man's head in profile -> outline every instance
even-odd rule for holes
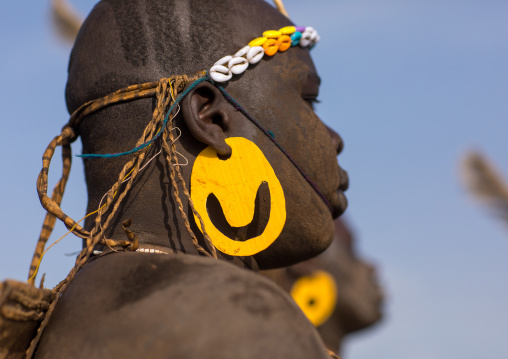
[[[241,173],[246,178],[260,177],[260,185],[249,190],[237,189],[243,194],[248,193],[247,201],[255,204],[236,225],[234,216],[241,211],[227,208],[242,203],[238,194],[232,193],[230,197],[210,196],[203,200],[203,213],[217,230],[232,241],[253,241],[275,220],[279,229],[266,243],[246,252],[263,268],[273,268],[307,259],[323,251],[331,242],[333,234],[333,219],[344,211],[347,202],[342,191],[347,187],[347,175],[337,164],[336,156],[342,148],[342,140],[315,115],[312,106],[318,96],[320,80],[307,48],[296,46],[267,57],[222,85],[250,116],[258,121],[263,130],[227,101],[219,89],[209,82],[201,83],[187,94],[174,121],[175,132],[181,134],[175,144],[181,162],[188,162],[188,166],[181,166],[183,177],[193,196],[197,189],[189,184],[196,171],[196,161],[207,147],[227,164],[230,158],[245,158],[241,151],[253,152],[242,145],[235,152],[228,142],[235,138],[245,139],[257,148],[271,168],[280,185],[284,200],[283,205],[275,206],[275,186],[255,169]],[[127,1],[105,0],[97,4],[81,28],[71,55],[66,97],[70,113],[87,101],[104,96],[122,87],[179,74],[190,74],[209,68],[218,60],[229,54],[233,54],[267,30],[293,25],[289,20],[264,1],[207,1]],[[140,173],[141,179],[118,212],[117,219],[106,234],[108,238],[124,237],[120,219],[132,218],[132,231],[138,234],[140,243],[171,248],[188,253],[194,252],[184,231],[176,231],[170,228],[184,226],[171,197],[167,165],[158,157]],[[107,107],[87,117],[80,125],[84,153],[112,153],[125,151],[133,147],[148,122],[155,105],[151,99],[142,99],[120,105]],[[112,159],[85,159],[85,170],[89,199],[88,212],[96,210],[126,160],[121,157]],[[226,187],[228,178],[237,176],[235,171],[230,177],[216,179],[217,187]],[[85,228],[90,228],[95,220],[93,215],[87,219]],[[225,259],[236,254],[223,251]],[[282,208],[283,215],[276,213],[275,208]],[[201,233],[194,222],[194,232]]]

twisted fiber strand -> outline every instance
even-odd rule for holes
[[[161,80],[169,80],[173,77],[169,77],[158,81],[154,81],[146,83],[133,85],[120,89],[108,95],[101,98],[89,101],[82,105],[76,110],[74,111],[64,129],[68,127],[74,130],[73,136],[69,138],[69,142],[73,142],[79,135],[79,126],[82,120],[87,116],[103,108],[117,103],[130,101],[142,98],[153,97],[157,92],[157,88]],[[177,91],[180,93],[187,84],[200,78],[206,75],[206,71],[200,71],[191,75],[183,75],[175,76],[177,82],[180,86],[177,87]]]
[[[48,146],[43,156],[43,167],[41,170],[37,180],[37,189],[40,201],[44,209],[62,221],[69,228],[74,228],[73,233],[82,238],[86,238],[89,234],[72,219],[65,214],[61,209],[58,203],[51,198],[47,196],[48,180],[49,167],[56,148],[56,147],[69,144],[69,138],[73,136],[73,130],[70,128],[63,128],[61,135],[55,137]],[[70,162],[69,162],[69,167],[68,171],[70,171]]]
[[[145,156],[146,150],[137,153],[123,168],[118,177],[117,181],[109,191],[107,197],[106,205],[99,212],[95,220],[96,226],[95,224],[94,233],[100,232],[99,235],[103,236],[104,233],[122,201],[132,186],[134,180],[139,172],[140,165]],[[156,115],[160,114],[159,102],[153,114],[152,119],[145,129],[142,135],[137,141],[136,146],[145,141],[147,137],[151,139],[157,122]],[[118,191],[119,187],[123,184],[128,170],[134,169],[130,175],[130,176],[124,189],[120,194],[116,201],[112,211],[107,218],[103,226],[101,224],[102,214],[107,212],[108,209],[114,199],[114,194]],[[164,83],[160,82],[156,89],[159,91],[165,88]],[[90,250],[90,255],[93,250],[93,246]],[[90,239],[93,238],[91,235]]]
[[[16,291],[12,291],[9,296],[9,299],[13,301],[18,304],[20,304],[28,309],[37,310],[42,310],[44,311],[48,309],[49,305],[49,301],[41,300],[40,295],[35,298],[22,292]]]
[[[200,222],[203,235],[208,245],[211,249],[211,256],[215,259],[217,259],[217,254],[216,249],[206,231],[204,223],[201,216],[195,208],[189,192],[186,185],[184,178],[183,178],[176,154],[176,147],[175,143],[174,136],[171,130],[169,132],[169,137],[171,141],[171,149],[172,157],[175,158],[175,162],[174,166],[168,158],[168,165],[172,168],[176,165],[176,172],[179,179],[182,185],[182,189],[186,197],[194,215],[198,218]],[[186,222],[188,217],[185,217]]]
[[[56,293],[54,301],[51,304],[42,322],[37,331],[36,335],[32,341],[26,353],[26,358],[28,359],[32,358],[36,347],[39,341],[43,331],[47,325],[52,314],[61,295],[71,283],[80,269],[85,265],[93,251],[93,248],[100,242],[109,221],[115,213],[118,206],[115,206],[102,229],[100,223],[102,214],[102,210],[99,211],[95,222],[95,227],[93,228],[87,241],[87,246],[81,251],[76,260],[76,263],[67,276],[54,290]],[[123,199],[138,172],[135,169],[130,178],[126,187],[126,191],[122,192],[118,199],[117,204]],[[120,182],[128,168],[132,166],[131,162],[133,162],[142,154],[140,153],[137,157],[126,164],[121,172],[120,178]],[[113,198],[109,196],[104,211],[106,211],[113,199]],[[112,189],[119,186],[118,182],[116,182]],[[139,163],[137,167],[139,170]]]
[[[119,153],[101,154],[87,154],[77,155],[78,157],[87,158],[114,158],[135,153],[145,148],[153,143],[156,139],[160,137],[167,125],[169,119],[169,115],[173,112],[174,109],[183,98],[201,82],[210,80],[206,77],[201,77],[193,83],[183,92],[178,96],[171,106],[167,113],[165,117],[162,125],[160,129],[157,133],[152,139],[145,142],[128,151],[123,152]]]
[[[213,257],[201,246],[200,246],[196,237],[190,226],[187,216],[183,208],[183,204],[180,198],[179,193],[178,186],[176,182],[174,165],[171,161],[171,150],[168,145],[166,139],[167,134],[164,132],[163,148],[165,152],[166,156],[166,160],[168,164],[170,171],[170,177],[172,184],[174,193],[175,202],[176,200],[181,215],[184,221],[185,226],[188,232],[191,237],[192,242],[198,252],[210,257]]]
[[[200,222],[201,227],[203,235],[206,241],[211,249],[213,258],[217,260],[217,252],[215,247],[211,239],[207,233],[205,227],[202,217],[196,209],[191,198],[185,182],[181,173],[178,162],[178,160],[176,164],[177,168],[177,174],[182,184],[182,188],[184,193],[188,200],[190,206],[194,215],[197,217]]]
[[[123,168],[116,183],[111,187],[105,206],[99,209],[93,230],[87,234],[87,245],[80,253],[76,259],[76,263],[65,279],[54,288],[55,298],[51,303],[47,312],[39,327],[35,336],[26,352],[26,358],[31,359],[43,332],[48,323],[61,295],[70,284],[78,272],[87,262],[96,244],[100,243],[105,230],[120,204],[130,189],[139,171],[140,165],[147,149],[137,153]],[[136,145],[153,139],[157,124],[171,101],[171,97],[166,95],[168,83],[172,93],[171,79],[163,79],[157,82],[157,87],[154,94],[157,98],[157,105],[152,115],[152,120],[146,128]],[[46,151],[43,160],[43,169],[38,180],[38,190],[41,196],[47,194],[47,175],[49,171],[49,165],[56,146],[61,143],[70,144],[76,137],[73,127],[79,125],[79,121],[75,122],[69,121],[69,124],[64,127],[61,135],[54,139]],[[103,226],[101,226],[102,213],[106,213],[114,198],[112,194],[116,192],[124,180],[127,170],[134,166],[134,170],[130,176],[124,190],[119,196],[112,211]],[[83,229],[75,222],[64,214],[59,207],[59,203],[54,202],[56,209],[52,207],[55,216],[63,221],[66,225]],[[200,71],[196,76],[177,78],[175,93],[182,91],[190,80],[199,79],[205,74]],[[148,83],[140,86],[136,85],[116,92],[126,92],[144,87],[152,87],[155,83]],[[162,131],[174,107],[171,107],[161,126]],[[96,101],[104,106],[108,105],[107,101]],[[106,245],[115,244],[105,240]],[[183,98],[182,93],[176,100]],[[109,99],[118,100],[114,96]],[[43,204],[44,209],[48,210]],[[94,107],[95,111],[99,109]]]
[[[123,199],[130,189],[136,176],[139,172],[141,163],[145,157],[146,151],[140,151],[134,158],[125,165],[118,177],[117,183],[108,192],[106,206],[99,212],[96,218],[96,231],[101,228],[100,234],[103,235],[110,222],[120,205]],[[152,139],[160,116],[163,113],[164,107],[169,101],[164,101],[164,92],[167,91],[168,80],[162,78],[158,83],[156,92],[157,104],[152,115],[152,119],[146,127],[142,135],[137,141],[136,146],[148,140]],[[132,170],[126,186],[118,198],[114,206],[113,210],[109,215],[104,225],[101,225],[102,214],[106,212],[114,199],[114,195],[120,186],[124,183],[127,170]]]
[[[1,315],[5,318],[14,321],[32,321],[36,322],[41,320],[44,316],[44,312],[33,310],[23,310],[18,307],[10,306],[5,306],[1,308]]]
[[[78,129],[81,122],[85,117],[105,107],[121,102],[131,101],[142,98],[152,97],[155,95],[159,81],[155,81],[147,83],[129,86],[99,99],[89,101],[82,105],[76,110],[72,114],[69,121],[64,127],[69,127],[74,129],[75,135],[70,142],[73,142],[79,135]]]
[[[55,298],[51,304],[42,322],[37,331],[37,333],[26,352],[26,359],[32,358],[36,347],[39,341],[43,331],[47,325],[60,296],[70,284],[79,270],[85,265],[93,251],[94,246],[99,243],[107,225],[130,188],[139,170],[140,159],[144,157],[145,151],[139,153],[124,166],[117,181],[110,190],[110,194],[115,192],[121,184],[128,169],[131,169],[135,162],[137,164],[129,179],[128,183],[124,191],[119,197],[117,203],[102,229],[100,225],[102,214],[106,212],[114,197],[109,195],[104,209],[99,210],[95,222],[95,226],[87,239],[87,245],[79,254],[75,265],[64,280],[55,287],[54,292],[56,293]],[[137,143],[145,142],[146,136],[151,137],[155,129],[156,121],[153,120],[161,113],[159,103],[153,115],[152,120]],[[158,90],[161,88],[158,84]],[[105,242],[108,245],[113,244]],[[99,232],[99,227],[102,230]]]
[[[76,260],[76,263],[67,276],[54,290],[56,293],[54,301],[51,304],[42,322],[37,331],[36,335],[32,341],[26,353],[26,358],[31,359],[34,353],[36,347],[39,341],[43,331],[47,325],[52,314],[61,295],[70,284],[75,277],[78,271],[85,265],[93,251],[93,248],[100,242],[107,225],[106,223],[101,229],[101,221],[102,213],[106,211],[113,200],[113,196],[108,196],[105,207],[99,211],[95,220],[95,225],[87,239],[87,246],[81,251]],[[144,153],[138,153],[135,157],[126,164],[122,170],[118,180],[113,186],[110,191],[113,193],[118,189],[128,169],[132,168],[134,162]],[[135,169],[128,181],[127,189],[128,185],[132,183],[138,172]],[[119,196],[118,201],[121,202],[127,192],[125,191]],[[118,207],[116,205],[106,222],[113,216]],[[137,167],[139,170],[139,165]]]
[[[341,359],[341,357],[336,354],[332,351],[328,349],[326,349],[331,358],[336,359]]]
[[[49,211],[53,206],[48,210],[41,232],[31,264],[28,283],[34,285],[36,275],[42,254],[56,222],[56,216]],[[55,187],[53,192],[52,199],[57,206],[60,205],[67,180],[70,172],[71,160],[71,153],[70,144],[62,145],[63,169],[63,174],[61,179]],[[49,146],[43,157],[43,166],[48,169],[41,171],[42,175],[39,176],[38,185],[40,196],[44,194],[47,190],[47,176],[49,169],[50,162],[54,153],[55,148],[64,141],[64,134],[56,137]],[[163,110],[164,104],[158,103],[158,107],[154,111],[152,122],[154,122]],[[65,223],[68,229],[72,231],[76,228],[76,224],[75,220],[73,226],[69,227],[71,223]],[[146,136],[148,130],[154,131],[154,126],[147,126],[143,135]],[[157,92],[159,92],[163,82],[168,82],[163,79],[158,82]],[[131,86],[128,90],[129,91],[140,86]],[[117,93],[127,92],[128,91],[122,90]],[[148,85],[152,86],[153,82]]]
[[[217,259],[216,250],[203,227],[204,234],[206,239],[211,246],[212,250],[212,255],[201,246],[199,244],[194,232],[191,228],[188,218],[183,208],[183,204],[180,198],[178,186],[175,176],[175,171],[182,183],[185,194],[189,201],[194,212],[197,213],[194,208],[192,201],[185,185],[185,182],[181,173],[176,154],[176,148],[174,136],[172,131],[173,127],[173,123],[175,115],[171,114],[175,107],[176,101],[174,98],[179,89],[181,92],[185,86],[185,82],[189,80],[185,78],[175,80],[175,88],[171,88],[171,81],[169,91],[168,102],[172,99],[175,101],[166,115],[169,119],[167,126],[167,130],[163,135],[162,145],[166,155],[165,157],[170,170],[170,177],[175,195],[174,197],[177,204],[187,230],[191,238],[193,244],[198,252]],[[167,142],[168,136],[171,142],[171,147]],[[175,164],[171,161],[171,157],[175,159]],[[167,95],[167,91],[162,93]]]
[[[168,159],[168,165],[172,168],[176,167],[176,172],[179,179],[182,185],[182,188],[194,215],[197,216],[200,222],[203,234],[206,242],[211,250],[211,254],[214,259],[217,259],[217,254],[216,249],[206,231],[204,223],[199,213],[195,208],[189,192],[187,188],[186,183],[182,175],[181,170],[179,163],[175,144],[176,140],[172,131],[174,117],[171,121],[171,125],[169,129],[168,134],[171,144],[170,148],[171,150],[171,157],[175,159],[175,165]],[[184,87],[184,82],[185,80],[189,81],[185,74],[183,79],[178,79],[175,81],[176,91],[171,90],[170,95],[174,101],[178,90],[183,91]],[[194,234],[191,229],[189,224],[189,230]],[[187,216],[185,215],[184,219],[187,221]],[[196,247],[197,240],[195,244]]]
[[[28,283],[35,286],[35,276],[37,271],[39,259],[41,258],[42,254],[56,222],[56,216],[47,211],[41,231],[31,263],[28,278]],[[70,145],[68,144],[62,146],[62,157],[63,165],[61,178],[55,186],[53,190],[51,198],[56,204],[60,205],[65,189],[65,188],[70,172],[72,156]],[[46,189],[47,187],[47,181],[46,183]]]

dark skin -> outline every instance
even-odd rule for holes
[[[307,277],[322,269],[334,277],[337,287],[337,301],[332,315],[323,323],[317,327],[318,331],[326,345],[329,349],[340,353],[344,337],[350,334],[370,327],[379,322],[382,316],[383,293],[377,281],[375,268],[368,262],[357,255],[355,248],[355,241],[342,219],[336,219],[334,240],[331,246],[319,256],[308,261],[303,262],[287,268],[263,272],[267,276],[289,292],[296,281],[303,276]]]
[[[182,137],[177,143],[178,149],[191,163],[182,169],[185,180],[189,181],[193,160],[208,144],[224,154],[227,149],[223,138],[237,136],[246,138],[256,143],[271,164],[284,189],[286,199],[287,219],[283,232],[276,242],[266,250],[254,256],[260,267],[266,269],[292,264],[319,254],[329,245],[333,234],[333,218],[344,210],[347,202],[342,192],[347,186],[347,174],[338,167],[336,156],[342,147],[340,138],[323,124],[311,108],[311,103],[318,95],[320,81],[307,49],[296,47],[261,62],[227,84],[226,90],[268,130],[272,132],[279,143],[297,162],[332,204],[334,208],[332,213],[284,155],[252,124],[233,108],[213,86],[204,83],[187,96],[175,125],[182,130]],[[192,61],[179,61],[168,55],[175,48],[168,45],[167,51],[160,54],[156,52],[136,61],[131,59],[132,47],[122,48],[120,40],[130,28],[118,30],[114,25],[126,20],[117,18],[124,12],[115,9],[123,6],[100,3],[96,10],[100,15],[87,19],[71,56],[67,97],[70,111],[89,99],[105,95],[123,86],[156,79],[174,73],[190,73],[210,67],[211,63],[229,53],[233,53],[267,29],[289,25],[290,21],[264,2],[232,3],[215,16],[225,22],[219,25],[212,21],[215,8],[223,5],[194,4],[190,9],[190,15],[208,8],[209,16],[191,21],[191,28],[205,22],[207,34],[218,32],[217,38],[181,44],[192,46],[186,51],[192,54]],[[171,197],[168,170],[161,158],[157,158],[145,169],[120,212],[107,237],[121,239],[125,237],[121,224],[126,219],[133,218],[132,229],[143,243],[173,248],[188,253],[196,253],[186,232],[177,230],[184,225]],[[95,153],[121,152],[132,148],[151,115],[154,103],[149,99],[107,108],[88,118],[80,127],[84,152]],[[89,198],[88,213],[96,210],[102,197],[109,189],[126,160],[121,159],[85,160],[85,169]],[[149,67],[152,57],[162,58],[167,55],[172,68],[164,63]],[[170,17],[168,12],[164,17],[137,21],[158,24]],[[201,113],[195,108],[208,103],[205,112]],[[94,216],[87,218],[86,227],[91,228]],[[101,64],[100,69],[89,64],[97,62]],[[131,40],[150,43],[150,39]],[[206,41],[214,42],[214,47],[210,48]],[[244,21],[248,17],[257,21]]]
[[[347,202],[342,192],[347,186],[347,175],[337,164],[336,156],[342,147],[340,138],[323,124],[312,110],[311,103],[318,95],[319,79],[307,49],[294,48],[262,62],[226,85],[227,91],[268,129],[304,170],[332,205],[332,212],[290,162],[263,133],[227,102],[216,87],[206,82],[199,85],[183,101],[175,124],[182,132],[176,148],[190,163],[182,169],[185,182],[189,183],[194,158],[208,145],[227,158],[231,150],[224,140],[229,137],[243,137],[255,143],[267,158],[281,183],[286,201],[287,219],[281,234],[271,246],[253,256],[242,258],[219,255],[219,261],[197,256],[171,253],[197,254],[174,202],[167,167],[162,158],[156,158],[141,173],[108,232],[107,238],[125,239],[122,220],[133,218],[132,228],[142,244],[168,248],[169,254],[114,253],[95,260],[83,269],[63,295],[43,336],[37,354],[39,358],[140,357],[163,358],[257,358],[264,356],[287,358],[327,358],[323,344],[314,329],[286,294],[264,278],[225,262],[229,261],[245,268],[271,268],[299,262],[321,252],[332,242],[333,218],[343,212]],[[112,1],[101,2],[86,21],[78,37],[70,62],[67,101],[70,112],[89,99],[103,96],[121,87],[182,73],[190,73],[210,67],[212,63],[226,54],[234,52],[267,29],[288,26],[291,22],[263,1],[177,2]],[[120,152],[131,148],[149,121],[154,104],[150,98],[107,108],[88,117],[80,127],[84,153]],[[89,198],[88,212],[94,211],[126,160],[85,160],[85,169]],[[270,211],[261,209],[260,217],[269,217]],[[85,225],[89,230],[94,221],[91,217]],[[184,199],[185,212],[190,212]]]

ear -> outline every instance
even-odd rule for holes
[[[225,141],[226,137],[225,133],[231,123],[233,107],[227,102],[221,93],[215,86],[208,82],[202,82],[187,95],[181,103],[182,111],[184,120],[190,132],[195,139],[208,145],[214,148],[220,156],[230,156],[232,151],[230,147]]]

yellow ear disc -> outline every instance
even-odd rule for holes
[[[310,321],[317,327],[325,323],[333,313],[336,306],[337,296],[337,289],[334,278],[328,272],[322,271],[315,271],[312,275],[301,277],[294,283],[290,293],[292,297]]]
[[[265,250],[278,238],[284,226],[286,219],[286,210],[285,199],[282,187],[272,167],[260,149],[252,142],[244,138],[234,137],[226,139],[226,143],[232,148],[232,156],[225,160],[219,159],[215,150],[209,146],[199,153],[194,163],[191,176],[191,198],[197,211],[202,218],[206,231],[210,237],[213,244],[219,251],[232,256],[250,256]],[[213,224],[207,209],[207,200],[212,193],[219,202],[226,220],[231,227],[241,227],[249,225],[253,221],[255,210],[255,202],[258,191],[264,182],[268,185],[270,196],[270,211],[268,221],[262,233],[256,237],[241,241],[230,238],[224,234]],[[200,221],[195,216],[195,221],[202,232]]]

